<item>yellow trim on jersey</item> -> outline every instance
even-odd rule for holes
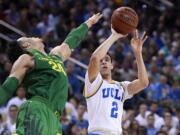
[[[115,84],[115,81],[113,80],[111,80],[110,84]]]
[[[120,83],[123,88],[123,89],[125,93],[125,86],[122,81],[121,83],[120,81]]]
[[[85,87],[84,85],[83,91],[83,95],[85,98]]]
[[[103,81],[102,79],[98,85],[97,85],[95,90],[93,90],[93,92],[84,97],[89,98],[96,94],[99,89],[101,86],[103,82]],[[85,95],[85,92],[84,93]]]

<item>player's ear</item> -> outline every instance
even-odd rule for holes
[[[112,62],[111,63],[111,67],[110,65],[111,68],[109,69],[113,70],[114,68],[114,66]]]
[[[30,43],[28,42],[23,42],[25,43],[21,44],[21,47],[24,49],[28,48],[30,45]]]

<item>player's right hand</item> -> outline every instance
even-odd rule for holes
[[[102,14],[98,13],[96,14],[95,14],[91,17],[85,22],[89,28],[93,26],[92,25],[96,24],[102,17]]]
[[[129,34],[125,35],[121,34],[116,32],[112,27],[111,25],[111,29],[112,35],[118,39],[121,38],[125,37]]]

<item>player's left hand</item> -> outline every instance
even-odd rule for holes
[[[111,29],[112,35],[118,39],[121,38],[127,37],[128,35],[129,34],[124,35],[116,32],[112,27],[112,26],[111,24]]]
[[[144,31],[141,37],[139,37],[138,32],[138,30],[135,30],[133,33],[133,38],[131,40],[131,47],[133,51],[135,54],[143,52],[142,51],[142,47],[144,43],[148,37],[147,35],[146,37],[146,32]]]
[[[89,28],[96,23],[102,18],[102,14],[98,13],[96,14],[95,14],[91,17],[85,22]]]

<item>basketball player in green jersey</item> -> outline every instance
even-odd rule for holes
[[[22,49],[28,53],[22,55],[17,59],[12,68],[10,75],[2,85],[0,88],[0,94],[1,96],[0,101],[0,105],[4,104],[11,96],[22,81],[27,91],[27,96],[29,100],[21,106],[18,115],[15,135],[61,135],[61,129],[59,121],[60,116],[63,111],[68,94],[68,81],[63,61],[70,57],[71,49],[75,49],[77,47],[81,40],[83,40],[89,28],[93,25],[100,19],[102,15],[98,13],[94,15],[85,22],[75,29],[70,32],[64,42],[59,46],[53,48],[49,54],[46,54],[42,40],[39,38],[31,38],[23,37],[18,39],[17,41]]]

